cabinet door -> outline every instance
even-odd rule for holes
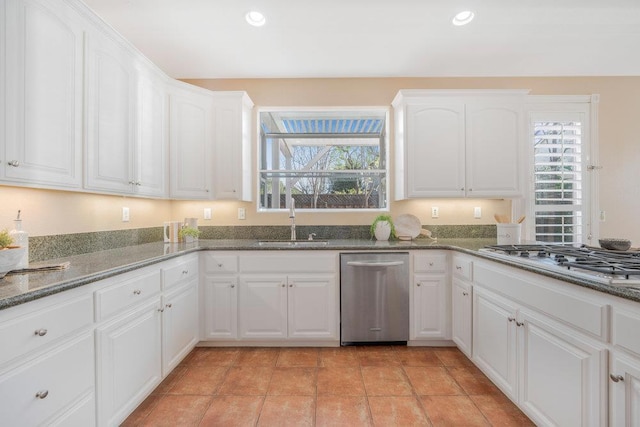
[[[452,339],[463,353],[470,357],[472,353],[472,286],[459,279],[455,278],[452,281]]]
[[[240,277],[239,310],[239,326],[241,338],[287,338],[287,281],[286,276],[254,275]]]
[[[523,125],[521,104],[494,103],[490,104],[467,104],[466,109],[466,191],[467,197],[515,197],[521,195],[520,177],[521,163],[520,157]]]
[[[606,381],[607,354],[605,346],[587,338],[571,328],[546,321],[542,315],[522,310],[518,316],[519,364],[519,403],[524,412],[538,424],[543,425],[574,426],[597,426],[606,425]]]
[[[198,341],[198,313],[197,280],[193,280],[187,284],[167,294],[163,299],[162,317],[163,321],[163,342],[162,349],[163,371],[163,376],[168,375],[195,346]]]
[[[228,277],[206,276],[202,283],[203,287],[202,292],[203,297],[202,306],[202,340],[222,339],[233,340],[237,338],[237,285],[238,279],[234,276]]]
[[[132,55],[114,40],[96,30],[87,36],[87,102],[86,187],[90,189],[123,193],[131,193],[134,188],[134,162],[133,149],[135,141],[136,113],[135,104],[137,75]]]
[[[448,295],[449,290],[445,275],[418,275],[417,273],[414,277],[413,296],[413,318],[411,336],[412,339],[450,339],[450,333],[449,318],[450,312],[448,308],[450,305]]]
[[[83,54],[84,24],[74,10],[63,2],[52,3],[44,0],[7,0],[6,8],[6,80],[0,83],[6,92],[6,105],[0,107],[4,109],[6,145],[4,153],[0,152],[5,172],[4,178],[23,183],[68,188],[79,188],[82,183]]]
[[[465,184],[465,138],[464,105],[460,103],[443,104],[410,105],[406,106],[406,151],[407,197],[463,197]]]
[[[90,426],[95,424],[95,409],[93,405],[94,387],[94,351],[92,331],[85,332],[60,345],[51,345],[47,352],[34,360],[30,360],[4,372],[0,372],[0,417],[2,426],[23,426],[50,425],[59,422],[66,426],[65,420],[78,419],[83,422],[75,425]]]
[[[210,189],[212,180],[211,175],[212,164],[211,159],[211,146],[213,142],[211,121],[213,117],[211,97],[202,94],[172,87],[170,97],[170,195],[175,198],[196,199],[209,199],[211,195]]]
[[[476,286],[473,290],[473,360],[496,385],[508,396],[515,399],[517,390],[516,341],[516,306],[509,301]]]
[[[160,302],[158,298],[150,303],[96,328],[97,378],[98,425],[117,425],[129,415],[160,382],[162,377],[161,356],[161,323]]]
[[[611,426],[636,426],[640,425],[640,360],[629,357],[615,351],[611,353],[611,361],[609,383],[609,391],[610,403],[609,410]]]
[[[331,275],[288,276],[288,337],[293,338],[337,338],[337,289],[335,276]]]
[[[213,176],[214,181],[213,190],[215,199],[231,199],[248,201],[252,200],[251,181],[251,111],[252,103],[244,92],[224,92],[215,94],[214,108],[215,122],[214,165]]]
[[[135,164],[136,168],[134,184],[135,192],[141,195],[157,197],[163,197],[167,195],[166,177],[168,168],[167,160],[168,140],[167,103],[167,91],[164,79],[152,72],[142,69],[139,74],[138,89],[138,132],[135,153]]]

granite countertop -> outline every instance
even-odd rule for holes
[[[9,274],[0,280],[0,310],[107,278],[119,274],[157,263],[192,252],[203,250],[277,250],[330,250],[347,251],[368,250],[441,249],[453,250],[478,256],[507,265],[514,266],[550,277],[636,301],[640,302],[640,291],[613,286],[605,285],[587,280],[569,278],[563,275],[492,258],[478,251],[482,247],[496,243],[495,239],[477,238],[456,238],[433,241],[429,239],[417,239],[410,241],[392,241],[384,242],[369,240],[329,240],[326,245],[306,247],[261,247],[256,240],[203,240],[189,244],[166,244],[158,242],[107,250],[29,264],[31,268],[67,262],[71,264],[64,270],[37,272],[25,274]]]

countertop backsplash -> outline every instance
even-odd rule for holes
[[[29,254],[30,262],[37,262],[111,249],[163,241],[163,227],[146,228],[57,235],[30,237]],[[290,235],[290,226],[200,226],[201,239],[288,239]],[[314,239],[371,239],[369,225],[343,226],[334,226],[316,225],[310,226],[298,225],[296,230],[299,238],[304,240],[310,233],[315,233]],[[434,238],[496,238],[496,225],[431,225],[422,228],[430,229]]]

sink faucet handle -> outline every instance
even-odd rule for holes
[[[310,233],[308,236],[308,240],[311,241],[313,240],[314,236],[316,236],[316,233]]]

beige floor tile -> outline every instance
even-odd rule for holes
[[[461,395],[465,393],[462,390],[444,367],[409,367],[405,366],[404,370],[408,377],[417,395]]]
[[[208,396],[180,395],[164,395],[151,412],[145,419],[142,425],[156,427],[197,426],[210,404],[212,397]]]
[[[372,422],[368,402],[365,396],[318,396],[316,406],[316,427],[346,427],[373,426]]]
[[[274,368],[268,367],[241,366],[239,367],[230,367],[225,378],[217,393],[219,395],[265,395],[268,389]]]
[[[280,350],[277,348],[241,348],[235,360],[234,366],[275,366]]]
[[[317,395],[362,396],[366,395],[360,367],[324,367],[318,369]]]
[[[219,396],[213,398],[210,406],[204,415],[199,427],[212,427],[217,426],[232,427],[236,427],[252,426],[256,424],[262,407],[264,398],[261,396]]]
[[[315,417],[315,398],[310,396],[266,396],[264,403],[258,422],[259,427],[276,426],[289,427],[298,427],[313,426]]]
[[[305,396],[315,396],[316,392],[316,368],[280,367],[276,367],[273,372],[267,394],[272,395]]]
[[[434,426],[459,426],[472,427],[491,426],[487,420],[471,400],[468,396],[422,396],[421,400],[427,415]]]
[[[395,395],[390,397],[369,397],[368,399],[373,420],[375,426],[382,426],[386,427],[399,426],[431,426],[418,400],[413,396],[399,397]]]
[[[412,388],[402,368],[393,367],[362,367],[361,370],[366,392],[368,396],[407,396],[413,394]]]
[[[178,379],[172,385],[166,393],[171,394],[214,395],[222,383],[227,372],[228,368],[224,367],[204,367],[195,366],[187,368],[186,372]]]
[[[510,427],[515,426],[520,427],[536,425],[524,415],[517,406],[514,405],[507,397],[502,394],[495,394],[493,395],[474,395],[469,397],[493,426],[498,427]]]
[[[277,361],[277,367],[317,367],[319,362],[319,348],[282,348]]]

